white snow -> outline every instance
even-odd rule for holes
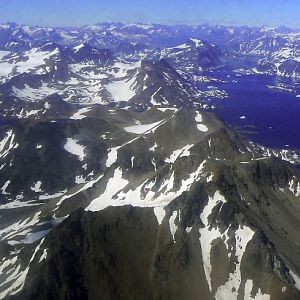
[[[51,56],[58,54],[57,49],[51,52],[41,51],[37,48],[34,48],[19,55],[16,55],[12,58],[6,59],[3,55],[0,61],[0,76],[5,77],[3,76],[11,77],[12,72],[21,73],[26,73],[30,72],[35,71],[36,74],[42,74],[45,72],[42,67]]]
[[[75,183],[77,184],[81,184],[86,182],[82,175],[79,175],[75,177]]]
[[[1,60],[6,56],[11,53],[9,52],[11,51],[0,51],[0,60]]]
[[[199,229],[200,235],[200,242],[201,246],[202,254],[204,269],[206,277],[209,287],[210,291],[212,290],[211,281],[211,276],[210,276],[212,269],[210,258],[211,244],[217,238],[221,237],[221,233],[217,229],[213,228],[209,229],[209,217],[211,214],[214,207],[220,202],[225,203],[224,197],[217,191],[214,196],[209,198],[208,202],[200,216],[200,218],[205,227]]]
[[[31,257],[27,267],[23,270],[19,270],[21,269],[21,265],[16,266],[12,269],[13,271],[6,279],[5,281],[0,283],[0,288],[10,282],[13,283],[9,285],[9,287],[0,293],[0,297],[2,300],[5,296],[10,295],[14,295],[20,291],[21,291],[24,285],[29,269],[31,263],[34,259],[42,244],[44,240],[43,238],[41,241],[35,249],[33,254]]]
[[[203,42],[201,40],[193,38],[190,38],[190,40],[194,42],[197,48],[198,47],[203,46]]]
[[[84,160],[85,154],[85,147],[77,143],[79,142],[79,141],[75,139],[71,138],[67,138],[67,140],[64,146],[64,149],[68,152],[74,155],[78,156],[79,160],[82,161]]]
[[[130,63],[123,61],[118,61],[113,65],[112,69],[113,71],[108,74],[110,74],[115,78],[123,79],[128,75],[128,71],[131,70],[135,69],[140,67],[141,63],[141,61]]]
[[[208,127],[206,125],[202,124],[197,124],[197,128],[199,131],[206,132],[208,131]]]
[[[29,244],[41,239],[42,238],[46,235],[47,235],[47,233],[52,229],[46,229],[48,230],[43,230],[36,232],[32,232],[27,235],[22,241],[22,243],[27,244]]]
[[[31,116],[37,115],[40,111],[41,110],[29,110],[31,111],[27,111],[25,116],[23,117],[27,118]]]
[[[38,88],[33,88],[28,85],[29,84],[25,84],[23,88],[17,88],[13,86],[12,89],[14,95],[25,101],[36,101],[41,99],[47,96],[55,93],[59,93],[60,91],[61,90],[56,87],[51,86],[47,83],[43,82],[41,86]],[[44,107],[46,108],[44,109],[48,109],[52,106],[47,102],[46,102]],[[37,112],[39,112],[39,110],[32,110],[31,116]]]
[[[149,151],[153,151],[153,153],[158,146],[156,142],[155,143],[153,146],[154,147],[149,148]]]
[[[290,269],[289,274],[290,272],[290,274],[294,280],[295,282],[295,284],[296,290],[297,288],[300,292],[300,277],[298,276]]]
[[[15,201],[12,201],[2,205],[0,205],[0,209],[13,209],[23,207],[36,206],[41,204],[38,203],[34,203],[34,201],[29,201],[25,202],[17,200],[13,200]]]
[[[24,57],[25,57],[29,58],[25,61],[18,62],[16,65],[17,69],[18,72],[23,73],[33,70],[38,67],[44,65],[46,61],[47,60],[52,56],[56,54],[58,54],[58,49],[53,50],[52,52],[42,51],[41,52],[38,48],[34,48],[24,53]]]
[[[168,48],[167,50],[174,49],[185,49],[190,48],[190,45],[189,45],[185,43],[180,45],[179,45],[172,48]]]
[[[202,123],[203,122],[203,118],[201,114],[198,112],[196,112],[195,122],[196,121],[198,123]]]
[[[139,24],[130,24],[126,26],[132,26],[146,30],[148,30],[152,28],[154,26],[151,24],[143,24],[137,23]]]
[[[212,290],[211,275],[212,268],[210,256],[212,244],[213,241],[217,239],[222,239],[228,251],[234,251],[234,255],[237,257],[237,261],[235,265],[235,270],[229,274],[229,280],[223,285],[219,286],[216,292],[215,297],[216,300],[233,299],[237,299],[239,289],[241,281],[241,273],[240,266],[243,256],[249,241],[253,238],[254,233],[248,226],[239,226],[235,233],[235,247],[231,247],[227,244],[228,238],[228,232],[229,228],[223,233],[221,233],[218,227],[211,227],[210,225],[209,218],[215,207],[220,203],[223,203],[219,209],[219,212],[226,201],[224,197],[217,191],[213,196],[209,198],[208,202],[200,216],[200,218],[205,227],[199,229],[204,269],[210,291]]]
[[[289,183],[289,189],[297,198],[300,194],[300,182],[295,182],[295,177],[293,181],[292,179]]]
[[[101,194],[98,198],[94,199],[86,209],[87,210],[96,211],[104,209],[106,207],[114,204],[113,196],[118,192],[124,188],[128,183],[128,181],[122,178],[122,172],[119,168],[115,170],[113,177],[110,178],[107,183],[106,187],[105,192]]]
[[[162,121],[157,121],[159,122],[156,122],[148,124],[137,124],[132,126],[124,127],[124,130],[127,132],[137,134],[143,134],[152,129],[153,129],[162,123]]]
[[[89,107],[85,107],[80,109],[71,116],[70,119],[79,120],[85,118],[86,118],[85,112],[86,113],[88,112],[92,109]]]
[[[198,112],[196,112],[195,120],[197,124],[197,129],[202,132],[206,132],[208,131],[208,127],[206,125],[202,124],[203,120],[202,114],[201,114]]]
[[[11,259],[7,258],[0,261],[0,274],[4,274],[5,273],[4,270],[8,267],[12,265],[16,265],[15,264],[17,261],[17,256],[13,256],[15,257],[9,258]]]
[[[186,157],[190,155],[190,151],[189,150],[195,145],[191,144],[193,145],[187,145],[180,149],[173,151],[173,152],[170,157],[165,159],[165,162],[168,163],[174,163],[177,159],[179,157]]]
[[[116,162],[118,153],[117,153],[119,148],[121,147],[119,146],[117,147],[111,148],[108,153],[107,156],[108,156],[106,162],[106,167],[108,168],[110,167]]]
[[[40,212],[37,212],[32,218],[28,218],[22,221],[21,220],[0,230],[0,240],[9,239],[10,239],[21,234],[25,234],[30,232],[30,227],[31,227],[38,223],[39,219]]]
[[[50,109],[51,108],[51,104],[49,102],[45,102],[44,106],[46,110],[47,109]]]
[[[235,255],[237,258],[237,262],[234,272],[229,274],[229,280],[223,285],[218,288],[216,294],[216,300],[231,299],[237,299],[241,281],[241,273],[240,266],[242,259],[244,253],[249,242],[253,237],[254,233],[249,227],[245,226],[239,226],[235,233],[235,243],[236,241],[235,250]],[[254,299],[269,299],[270,295],[262,295],[259,291],[258,296],[259,298]]]
[[[188,227],[185,229],[187,233],[190,233],[193,227]]]
[[[159,110],[163,112],[170,110],[175,112],[179,109],[175,108],[167,107],[165,108],[161,107],[157,107],[157,110]]]
[[[37,181],[31,188],[31,190],[37,193],[42,192],[41,188],[42,182],[41,181]]]
[[[172,234],[173,240],[175,243],[175,234],[178,228],[176,224],[175,225],[175,220],[177,217],[177,211],[174,211],[172,215],[169,220],[169,225],[171,234]]]
[[[8,182],[7,180],[3,186],[2,186],[1,190],[3,195],[7,195],[8,193],[7,194],[6,190],[9,185],[11,181],[9,179]]]
[[[73,49],[75,53],[79,51],[80,49],[84,47],[84,46],[83,42],[82,44],[80,44],[74,47]]]
[[[39,261],[40,262],[47,258],[47,253],[48,249],[46,248],[44,249]]]
[[[56,204],[56,209],[55,207],[54,211],[58,209],[61,204],[62,203],[67,199],[68,199],[81,192],[90,188],[94,186],[94,184],[98,182],[102,179],[103,175],[101,175],[96,178],[86,183],[84,186],[77,190],[71,193],[65,195],[61,197],[61,198]]]
[[[154,213],[157,219],[159,225],[161,225],[162,222],[165,216],[165,211],[164,207],[156,206],[158,207],[154,207]]]
[[[158,191],[154,192],[152,190],[155,184],[155,180],[147,180],[136,187],[132,187],[129,181],[123,177],[123,171],[118,167],[114,172],[113,176],[109,178],[105,190],[98,197],[94,199],[86,209],[87,210],[98,211],[110,206],[119,206],[130,205],[140,207],[164,207],[184,192],[190,189],[191,185],[201,176],[205,161],[203,161],[196,170],[185,179],[181,180],[181,185],[178,190],[174,190],[174,171],[169,178],[165,178]]]
[[[111,83],[106,86],[107,91],[110,93],[114,101],[118,102],[123,101],[127,101],[131,99],[135,94],[134,87],[135,79],[137,78],[133,77],[131,78],[123,79],[115,81]]]
[[[239,227],[235,232],[236,246],[236,253],[235,253],[238,258],[238,261],[241,262],[244,252],[248,243],[253,237],[254,233],[249,227],[245,226],[241,227],[240,225]]]
[[[61,196],[65,193],[66,193],[67,190],[59,192],[52,194],[44,194],[39,196],[39,200],[44,200],[53,199]]]
[[[7,156],[11,150],[17,148],[18,146],[19,145],[15,142],[14,141],[14,134],[12,130],[8,130],[4,138],[0,141],[0,157],[3,158]]]
[[[151,162],[154,168],[155,172],[157,171],[157,167],[154,157],[153,159],[152,157]]]
[[[159,105],[161,104],[155,100],[155,96],[158,94],[161,89],[161,87],[159,87],[157,91],[152,95],[150,99],[150,103],[154,105],[154,106]]]
[[[270,295],[266,294],[262,294],[261,290],[259,289],[258,288],[258,292],[254,297],[254,299],[251,295],[251,294],[253,287],[253,281],[250,279],[248,279],[245,284],[244,291],[244,299],[247,300],[270,300]]]

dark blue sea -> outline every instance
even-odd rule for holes
[[[218,88],[226,90],[229,95],[229,99],[211,99],[210,102],[216,106],[215,113],[222,119],[232,126],[236,128],[249,138],[254,141],[266,146],[277,148],[296,149],[300,149],[300,97],[295,97],[300,94],[300,89],[292,92],[278,90],[268,88],[267,85],[274,85],[279,79],[273,76],[261,75],[247,75],[237,76],[234,74],[229,77],[222,72],[219,73],[213,73],[213,76],[228,81],[225,83],[218,83]],[[210,85],[216,85],[215,83]]]

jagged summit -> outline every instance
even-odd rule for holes
[[[76,46],[72,49],[73,51],[74,52],[70,54],[72,60],[77,63],[91,61],[97,62],[101,64],[107,64],[111,63],[114,59],[114,56],[112,51],[108,49],[100,49],[93,47],[89,44],[88,43],[84,43]]]

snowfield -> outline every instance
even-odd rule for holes
[[[81,162],[82,161],[83,161],[85,157],[85,147],[81,145],[78,143],[79,141],[75,139],[71,138],[67,138],[67,140],[64,146],[64,149],[68,152],[72,154],[77,156]]]
[[[124,129],[125,131],[130,133],[139,134],[143,134],[150,130],[155,128],[161,124],[162,122],[163,121],[159,121],[157,122],[156,122],[148,124],[144,124],[138,123],[140,124],[124,127]]]

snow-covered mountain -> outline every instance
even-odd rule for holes
[[[72,47],[82,44],[88,44],[99,49],[108,48],[119,55],[134,58],[145,56],[157,48],[161,55],[169,53],[172,60],[177,61],[173,54],[186,44],[192,46],[194,40],[200,39],[202,43],[196,42],[200,55],[200,66],[215,66],[227,60],[220,60],[219,46],[224,55],[229,57],[228,62],[232,63],[231,59],[237,56],[243,61],[245,55],[254,64],[252,68],[248,68],[247,72],[258,72],[273,73],[281,76],[300,77],[297,65],[299,58],[300,35],[299,31],[283,27],[253,27],[241,26],[231,27],[212,25],[191,26],[183,25],[172,26],[155,24],[138,24],[104,23],[88,26],[72,28],[53,28],[33,26],[23,26],[12,23],[0,25],[0,49],[5,51],[26,51],[43,43],[50,41]],[[197,61],[197,53],[190,51],[192,61]],[[212,50],[208,43],[217,45]],[[179,59],[183,54],[187,51],[179,52]],[[266,70],[266,63],[271,64]]]
[[[38,101],[52,94],[59,94],[67,102],[85,104],[94,103],[103,104],[127,102],[138,104],[138,100],[149,106],[164,104],[179,104],[183,105],[191,103],[191,98],[199,106],[199,98],[202,94],[183,78],[164,60],[155,60],[139,59],[135,61],[128,60],[117,57],[108,49],[97,49],[85,44],[81,44],[72,48],[61,46],[54,43],[48,43],[40,47],[36,47],[24,52],[10,52],[4,51],[0,65],[1,82],[0,89],[4,103],[6,98],[13,97],[25,101]],[[173,96],[171,102],[163,99],[166,94]],[[11,114],[16,112],[11,110]]]
[[[6,24],[0,26],[0,299],[214,299],[218,300],[247,299],[293,300],[300,298],[299,203],[300,195],[300,150],[284,150],[267,148],[250,141],[207,110],[210,98],[226,99],[226,82],[232,82],[243,73],[261,73],[297,79],[298,70],[292,61],[298,62],[298,33],[284,28],[259,28],[212,26],[172,26],[153,24],[135,24],[106,23],[76,28],[49,28]]]
[[[185,43],[171,47],[158,50],[151,55],[155,57],[163,58],[167,60],[177,69],[183,72],[190,72],[194,74],[198,74],[204,70],[209,70],[218,67],[222,66],[222,51],[218,46],[204,42],[199,39],[189,38]]]

